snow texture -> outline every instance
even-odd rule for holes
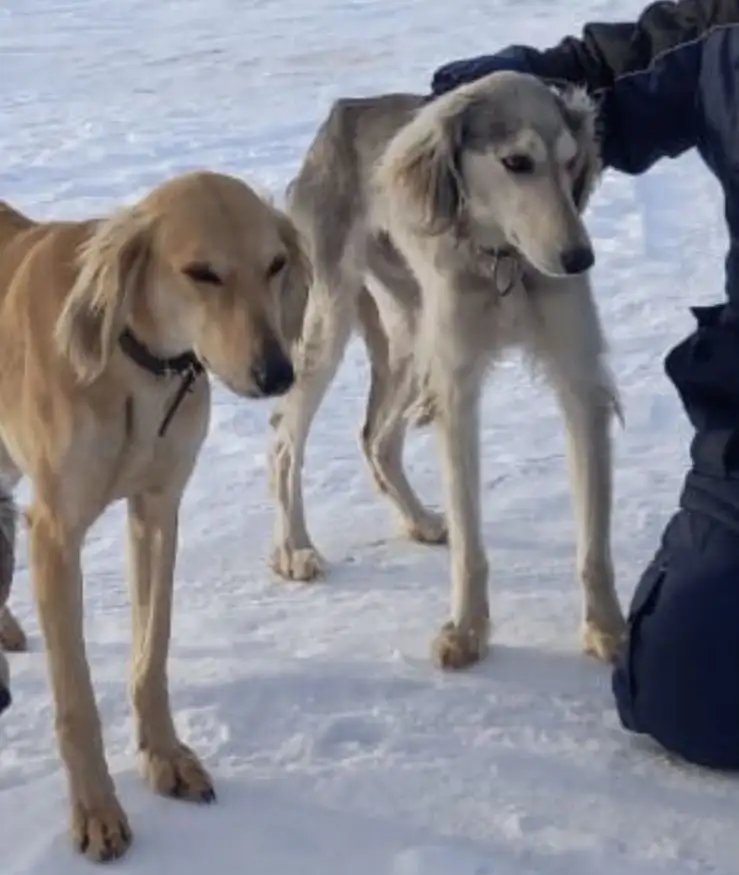
[[[135,832],[134,845],[115,871],[157,875],[167,870],[218,875],[669,875],[739,872],[738,781],[687,767],[621,730],[612,706],[608,669],[579,654],[579,594],[573,571],[573,531],[559,418],[551,396],[512,358],[489,381],[484,408],[485,535],[490,554],[495,636],[489,660],[462,675],[442,675],[429,663],[429,641],[448,613],[448,553],[403,541],[386,504],[373,493],[357,442],[367,388],[367,362],[355,342],[316,421],[306,460],[306,501],[312,535],[331,564],[327,581],[309,587],[276,582],[267,567],[273,513],[265,470],[270,405],[240,401],[217,386],[211,430],[183,506],[170,676],[177,726],[216,778],[219,802],[205,809],[152,796],[135,772],[127,694],[129,619],[123,560],[123,506],[113,506],[96,525],[86,546],[86,635],[112,771]],[[238,174],[279,199],[333,98],[389,90],[426,89],[437,64],[518,41],[548,45],[592,17],[624,19],[641,9],[642,0],[466,0],[115,0],[5,0],[0,11],[0,196],[39,218],[100,214],[181,170],[203,166]],[[689,306],[721,300],[725,234],[718,188],[693,153],[636,179],[608,173],[587,212],[598,258],[593,276],[626,409],[626,430],[616,430],[614,546],[621,598],[626,602],[676,500],[687,454],[687,425],[662,370],[662,355],[693,327]],[[65,786],[57,752],[44,654],[32,599],[22,535],[13,604],[30,633],[30,653],[11,657],[15,705],[0,721],[0,869],[3,875],[70,875],[92,870],[68,844]],[[413,433],[407,450],[411,476],[431,503],[440,501],[433,437]]]

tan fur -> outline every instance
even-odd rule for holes
[[[601,171],[593,105],[582,89],[553,90],[531,76],[500,71],[426,103],[419,95],[395,94],[337,101],[319,130],[288,193],[289,209],[309,244],[315,273],[297,353],[298,378],[271,419],[276,432],[271,459],[277,509],[272,566],[284,578],[310,580],[321,575],[325,563],[309,537],[303,506],[301,467],[310,424],[336,371],[353,328],[360,326],[371,362],[371,383],[361,443],[376,486],[390,501],[411,538],[428,544],[449,541],[451,557],[451,616],[433,643],[434,658],[444,668],[461,668],[485,656],[489,635],[488,562],[482,537],[479,427],[481,395],[488,371],[505,351],[516,347],[549,379],[564,417],[576,528],[576,570],[583,590],[581,636],[584,651],[611,660],[623,635],[624,621],[615,590],[610,544],[611,490],[610,420],[619,407],[615,385],[607,365],[607,350],[587,273],[594,255],[582,214]],[[439,445],[446,514],[437,514],[424,506],[409,482],[402,463],[407,422],[434,423]]]
[[[141,770],[155,792],[206,802],[214,796],[207,770],[177,736],[170,709],[166,670],[180,501],[208,428],[210,389],[207,375],[199,376],[161,437],[158,432],[183,377],[154,375],[124,355],[117,341],[125,326],[160,359],[191,351],[239,396],[270,397],[286,391],[294,376],[280,328],[282,299],[293,294],[302,297],[310,277],[307,261],[292,222],[237,178],[204,171],[175,177],[110,217],[78,222],[34,222],[6,204],[0,205],[0,470],[3,500],[24,474],[32,480],[33,502],[27,513],[31,575],[48,659],[59,748],[68,777],[73,841],[93,861],[120,857],[131,841],[131,828],[117,799],[104,754],[101,727],[84,650],[81,553],[86,532],[111,502],[125,498],[128,506],[128,553],[133,623],[131,693]],[[23,631],[6,604],[10,581],[6,574],[0,582],[0,640],[7,650],[24,646]],[[0,661],[0,685],[8,679]]]

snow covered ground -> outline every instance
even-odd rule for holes
[[[486,535],[491,557],[496,636],[490,659],[477,669],[453,677],[437,673],[428,659],[429,640],[447,613],[447,553],[401,541],[385,504],[374,495],[356,443],[368,376],[361,348],[353,347],[311,433],[305,491],[312,534],[332,565],[327,582],[311,587],[278,583],[266,569],[272,516],[264,471],[269,406],[241,402],[217,388],[212,430],[184,504],[170,683],[182,736],[205,758],[217,781],[219,804],[205,809],[153,797],[135,775],[126,691],[129,621],[123,570],[122,507],[112,508],[92,533],[85,553],[87,637],[112,769],[137,837],[121,872],[232,875],[669,875],[739,872],[739,783],[684,766],[621,732],[611,705],[608,670],[579,655],[577,636],[579,594],[573,578],[572,527],[559,421],[551,398],[512,360],[489,386],[485,408]],[[641,8],[641,0],[465,0],[115,0],[5,0],[0,9],[0,195],[39,217],[88,215],[130,198],[176,171],[201,166],[235,172],[279,197],[332,98],[390,89],[425,89],[436,64],[515,41],[548,44],[589,17],[625,18]],[[594,278],[626,407],[627,429],[617,433],[615,551],[621,596],[626,601],[674,503],[686,454],[686,425],[662,371],[661,355],[693,326],[687,306],[720,299],[724,237],[717,187],[692,154],[636,180],[608,175],[588,212],[599,258]],[[55,746],[46,671],[21,540],[13,603],[31,634],[31,651],[12,659],[15,706],[0,722],[0,870],[3,875],[68,875],[89,870],[68,847],[65,790]],[[411,475],[430,499],[438,501],[437,469],[431,436],[417,432],[408,447]]]

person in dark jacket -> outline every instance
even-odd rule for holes
[[[739,0],[666,0],[649,4],[634,22],[586,24],[580,38],[570,36],[544,51],[516,44],[494,54],[451,62],[436,70],[432,82],[432,97],[499,69],[517,70],[550,80],[563,80],[585,86],[597,100],[604,166],[632,175],[643,173],[662,157],[676,157],[695,147],[722,187],[730,242],[725,264],[725,299],[711,307],[692,308],[696,329],[665,356],[665,371],[676,389],[694,431],[690,449],[691,466],[683,482],[678,509],[663,532],[660,545],[638,583],[629,610],[627,639],[613,669],[612,686],[621,723],[630,731],[651,736],[665,748],[691,762],[716,769],[739,770]]]

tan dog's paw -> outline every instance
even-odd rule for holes
[[[438,667],[447,670],[458,670],[474,664],[484,659],[488,651],[488,636],[489,632],[487,626],[481,631],[470,629],[462,630],[450,621],[443,626],[434,640],[432,647],[432,654],[433,660]]]
[[[140,752],[140,763],[143,776],[152,789],[158,794],[189,801],[209,803],[215,801],[216,796],[211,778],[195,753],[184,744],[180,744],[171,754],[161,754],[146,750]]]
[[[590,621],[584,622],[581,629],[581,636],[582,648],[584,653],[606,663],[614,663],[626,635],[626,624],[622,617],[618,620],[608,624],[601,624]]]
[[[422,544],[435,545],[443,545],[448,543],[448,531],[446,521],[444,515],[428,511],[425,515],[408,523],[407,528],[408,537],[412,540]]]
[[[287,580],[310,582],[322,577],[324,573],[324,563],[316,549],[311,547],[295,549],[286,547],[276,547],[272,555],[271,566],[275,573]]]
[[[130,846],[133,836],[125,813],[115,797],[103,805],[92,808],[87,808],[78,802],[74,804],[72,816],[71,832],[75,848],[93,862],[108,862],[122,857]]]
[[[0,608],[0,647],[9,652],[21,652],[27,650],[27,639],[25,633],[17,619],[13,615],[8,607]]]

